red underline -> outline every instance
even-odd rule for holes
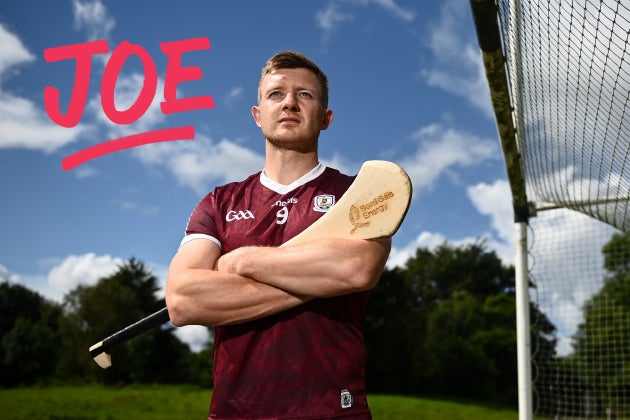
[[[135,134],[108,141],[86,148],[66,157],[62,161],[62,170],[70,170],[90,160],[112,153],[122,150],[153,143],[178,140],[194,140],[195,134],[194,126],[186,126],[157,130]]]

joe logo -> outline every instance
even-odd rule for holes
[[[124,41],[115,48],[105,67],[100,88],[101,106],[107,118],[116,124],[130,124],[141,118],[147,111],[156,93],[158,80],[156,66],[150,54],[139,45]],[[47,114],[58,125],[69,128],[76,126],[81,119],[87,99],[93,55],[108,53],[110,47],[105,39],[91,42],[55,47],[44,50],[45,61],[49,63],[64,60],[73,59],[77,62],[73,88],[67,112],[62,114],[59,100],[59,89],[47,85],[44,90],[44,103]],[[168,57],[164,87],[164,101],[160,103],[162,114],[170,114],[198,109],[215,107],[212,96],[201,96],[177,99],[176,94],[178,83],[201,79],[203,75],[199,67],[193,66],[181,67],[182,54],[196,50],[210,50],[209,38],[195,38],[172,42],[160,43],[161,50]],[[194,126],[183,126],[140,133],[108,141],[82,150],[67,157],[62,160],[62,170],[69,170],[87,161],[109,153],[150,143],[175,140],[193,140],[195,135]],[[144,72],[144,84],[135,102],[126,110],[117,109],[114,100],[114,93],[118,77],[127,59],[134,54],[141,60]]]

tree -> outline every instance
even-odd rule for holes
[[[416,336],[421,326],[419,322],[420,318],[415,307],[415,299],[404,279],[401,269],[396,268],[392,270],[386,270],[382,273],[378,286],[373,291],[370,300],[365,331],[365,340],[367,344],[367,385],[370,392],[380,392],[403,393],[415,388],[417,380],[414,375],[413,361],[415,353],[414,347],[417,343]]]
[[[420,247],[402,268],[385,270],[371,297],[365,334],[368,351],[368,385],[372,391],[385,392],[439,394],[447,396],[472,397],[503,403],[517,403],[516,336],[516,314],[514,291],[514,269],[503,265],[495,253],[486,251],[483,241],[460,247],[443,244],[432,251]],[[552,335],[556,329],[533,303],[531,309],[532,317],[537,319],[534,329],[535,340],[550,358],[555,342]]]
[[[0,367],[1,375],[0,386],[30,385],[47,377],[54,371],[58,357],[58,335],[57,331],[61,314],[61,308],[56,304],[47,300],[39,294],[20,285],[4,282],[0,284]]]
[[[490,372],[490,364],[481,346],[473,338],[478,332],[483,322],[480,303],[469,292],[462,290],[456,290],[451,295],[440,302],[429,316],[426,342],[427,350],[426,366],[427,378],[431,384],[433,392],[438,394],[471,397],[487,396],[488,376],[494,376],[494,372]]]
[[[617,234],[603,247],[604,266],[608,273],[604,280],[603,288],[584,305],[584,322],[580,324],[574,338],[575,351],[572,361],[581,382],[593,395],[599,410],[609,407],[629,410],[624,405],[625,396],[630,395],[630,234]],[[577,369],[577,366],[587,366],[588,369]]]
[[[414,258],[407,261],[405,268],[405,275],[416,296],[420,299],[418,304],[427,308],[432,308],[442,300],[448,297],[456,290],[466,290],[478,299],[496,293],[506,293],[514,289],[514,276],[512,267],[504,267],[494,252],[487,252],[483,242],[479,242],[460,247],[450,246],[446,243],[438,247],[432,252],[427,249],[418,249]]]
[[[103,371],[92,361],[86,349],[93,344],[126,326],[158,310],[164,305],[164,301],[156,297],[159,287],[156,277],[141,263],[132,257],[112,275],[101,279],[93,286],[79,286],[64,297],[65,322],[62,328],[65,337],[63,357],[60,369],[69,376],[82,376],[107,383],[156,382],[187,382],[190,378],[190,349],[173,335],[173,328],[157,328],[147,332],[112,350],[112,357],[115,361],[111,367]]]

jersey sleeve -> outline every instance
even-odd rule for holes
[[[182,240],[180,246],[192,240],[199,239],[209,240],[222,247],[219,237],[217,226],[215,222],[216,208],[215,192],[211,192],[202,199],[196,206],[188,220],[184,238]]]

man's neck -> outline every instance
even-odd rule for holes
[[[300,178],[318,165],[318,156],[316,152],[306,153],[301,153],[293,151],[289,151],[285,150],[281,152],[275,152],[267,150],[265,169],[265,175],[277,183],[284,185],[288,185]]]

